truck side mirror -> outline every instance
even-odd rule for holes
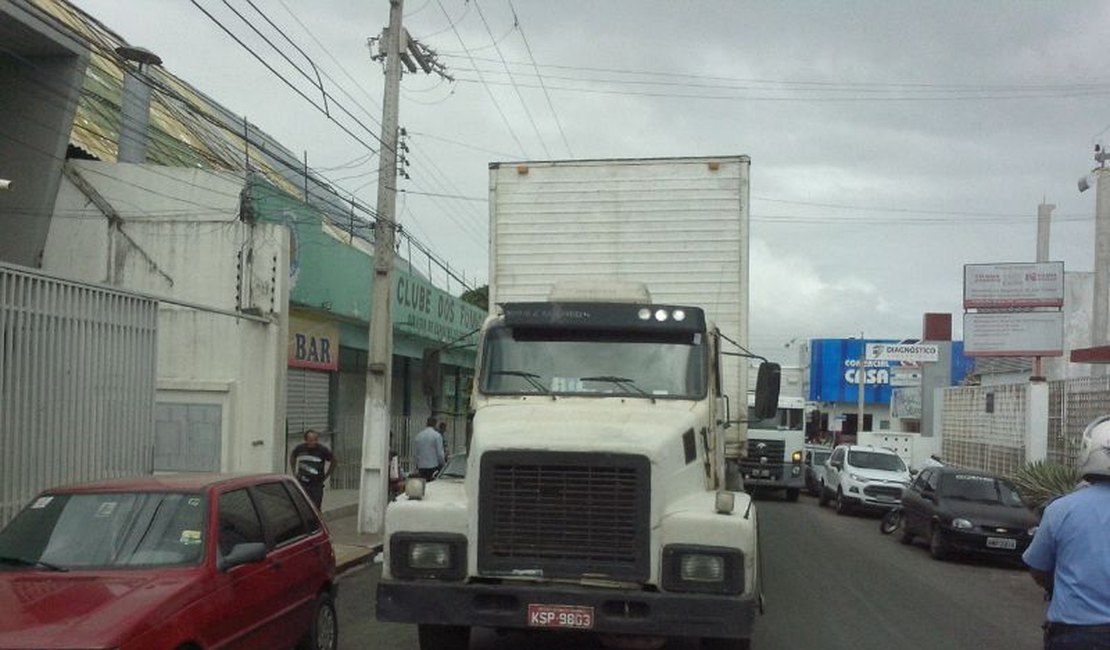
[[[757,418],[762,420],[772,418],[777,414],[781,375],[781,364],[770,362],[764,362],[759,366],[756,387],[754,410]]]

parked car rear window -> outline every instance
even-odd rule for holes
[[[133,566],[167,566],[196,564],[202,556],[204,545],[205,499],[203,495],[188,493],[134,493],[41,495],[18,515],[0,534],[0,557],[29,562],[42,562],[64,568],[117,568]]]
[[[848,464],[855,467],[863,469],[870,469],[890,471],[905,471],[905,465],[898,455],[864,451],[848,451]]]
[[[950,474],[942,477],[940,484],[940,494],[947,498],[1007,505],[1017,507],[1025,506],[1020,496],[1015,489],[1004,481],[994,477],[969,474]]]
[[[261,484],[256,488],[263,516],[267,526],[270,530],[273,537],[273,543],[279,546],[289,541],[308,534],[304,521],[284,486],[277,482]]]

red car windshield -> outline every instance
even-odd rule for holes
[[[19,514],[0,534],[0,571],[29,567],[59,570],[191,565],[200,562],[204,545],[206,499],[202,494],[179,493],[100,493],[48,495],[40,496]]]

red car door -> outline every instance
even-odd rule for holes
[[[219,567],[220,560],[227,556],[238,543],[266,543],[262,521],[255,503],[247,487],[221,492],[216,501],[217,532],[215,587],[206,601],[209,614],[206,624],[206,636],[213,647],[241,650],[270,650],[290,644],[275,610],[275,603],[280,602],[287,586],[282,579],[281,562],[270,552],[263,561],[226,568]]]
[[[291,644],[307,633],[310,627],[317,595],[327,575],[322,568],[319,544],[322,535],[311,535],[308,527],[294,501],[291,492],[281,480],[257,485],[253,490],[259,504],[271,549],[270,557],[283,586],[281,593],[272,605],[272,614],[279,617],[283,638]]]

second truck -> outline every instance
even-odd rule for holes
[[[490,169],[491,254],[490,315],[482,327],[472,405],[475,412],[464,480],[410,481],[404,496],[386,510],[385,564],[376,602],[380,620],[417,624],[422,650],[466,648],[471,626],[597,633],[608,646],[657,647],[671,637],[695,637],[707,648],[748,649],[755,615],[762,604],[756,510],[739,485],[746,405],[746,344],[748,283],[748,157],[733,157],[491,164]],[[778,395],[777,365],[762,364],[754,405],[762,418],[774,414]]]

